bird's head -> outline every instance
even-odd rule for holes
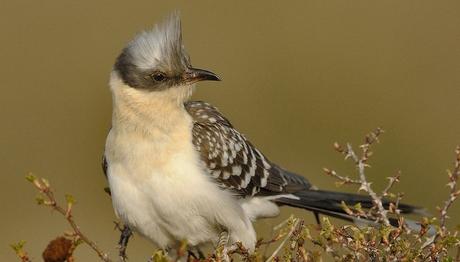
[[[138,92],[146,93],[162,92],[174,89],[190,89],[197,81],[210,80],[218,81],[221,79],[217,75],[207,70],[197,69],[192,67],[188,56],[182,43],[181,26],[180,18],[177,13],[173,13],[160,24],[156,25],[152,30],[142,32],[135,37],[122,51],[116,60],[112,74],[112,80],[123,84],[123,88],[134,89]],[[178,91],[169,93],[184,93]],[[183,91],[190,93],[192,91]]]

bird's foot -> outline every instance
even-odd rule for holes
[[[188,261],[200,261],[205,259],[206,258],[204,254],[201,250],[200,248],[196,247],[195,246],[194,250],[190,249],[186,250],[188,251]]]
[[[126,225],[121,226],[118,222],[115,222],[116,228],[121,232],[119,242],[118,241],[119,257],[122,262],[128,261],[126,260],[128,259],[127,256],[126,251],[128,243],[129,240],[132,235],[133,234],[131,229]]]

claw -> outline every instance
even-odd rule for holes
[[[126,225],[124,225],[121,227],[119,223],[116,223],[116,228],[121,231],[120,239],[118,243],[119,252],[119,256],[120,260],[124,262],[128,260],[127,256],[126,251],[128,243],[129,240],[132,235],[133,234],[131,229]]]

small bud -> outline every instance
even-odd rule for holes
[[[333,145],[335,150],[341,153],[344,151],[342,147],[338,142],[334,142],[334,143]]]
[[[64,231],[64,233],[63,233],[65,237],[69,238],[73,238],[77,236],[75,232],[74,231],[66,230],[68,231]]]
[[[50,186],[50,184],[48,180],[44,178],[41,178],[41,181],[46,188],[49,188]]]
[[[69,218],[71,216],[72,208],[73,204],[76,202],[73,196],[69,194],[65,194],[65,196],[67,204],[66,215],[65,213],[66,218]]]
[[[38,190],[43,191],[43,186],[39,179],[36,179],[32,181],[32,182]]]
[[[391,193],[387,193],[387,196],[390,198],[395,198],[398,196],[396,194],[389,192]]]
[[[388,208],[390,213],[395,213],[396,211],[396,207],[394,203],[390,202],[389,207],[390,208]]]
[[[363,212],[361,203],[359,202],[357,203],[353,206],[353,208],[361,213],[362,212]]]
[[[36,180],[36,177],[31,173],[29,173],[29,174],[25,176],[26,180],[32,183]]]
[[[71,195],[69,194],[65,194],[65,198],[67,203],[68,204],[72,205],[76,203],[76,202],[75,198]]]
[[[45,204],[45,198],[44,200],[43,196],[40,195],[35,198],[37,205],[41,205]]]
[[[344,201],[341,201],[341,206],[344,211],[349,215],[354,215],[353,211],[352,211]]]
[[[17,253],[22,252],[22,250],[26,242],[23,240],[21,240],[17,243],[10,244],[11,248]]]
[[[77,237],[75,241],[74,239],[74,246],[79,246],[79,245],[84,243],[84,241],[80,238],[78,236],[78,239]]]

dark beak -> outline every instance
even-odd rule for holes
[[[195,82],[208,80],[213,81],[221,81],[221,79],[214,73],[206,70],[193,68],[188,68],[185,72],[183,76],[183,78],[186,83],[195,83]]]

